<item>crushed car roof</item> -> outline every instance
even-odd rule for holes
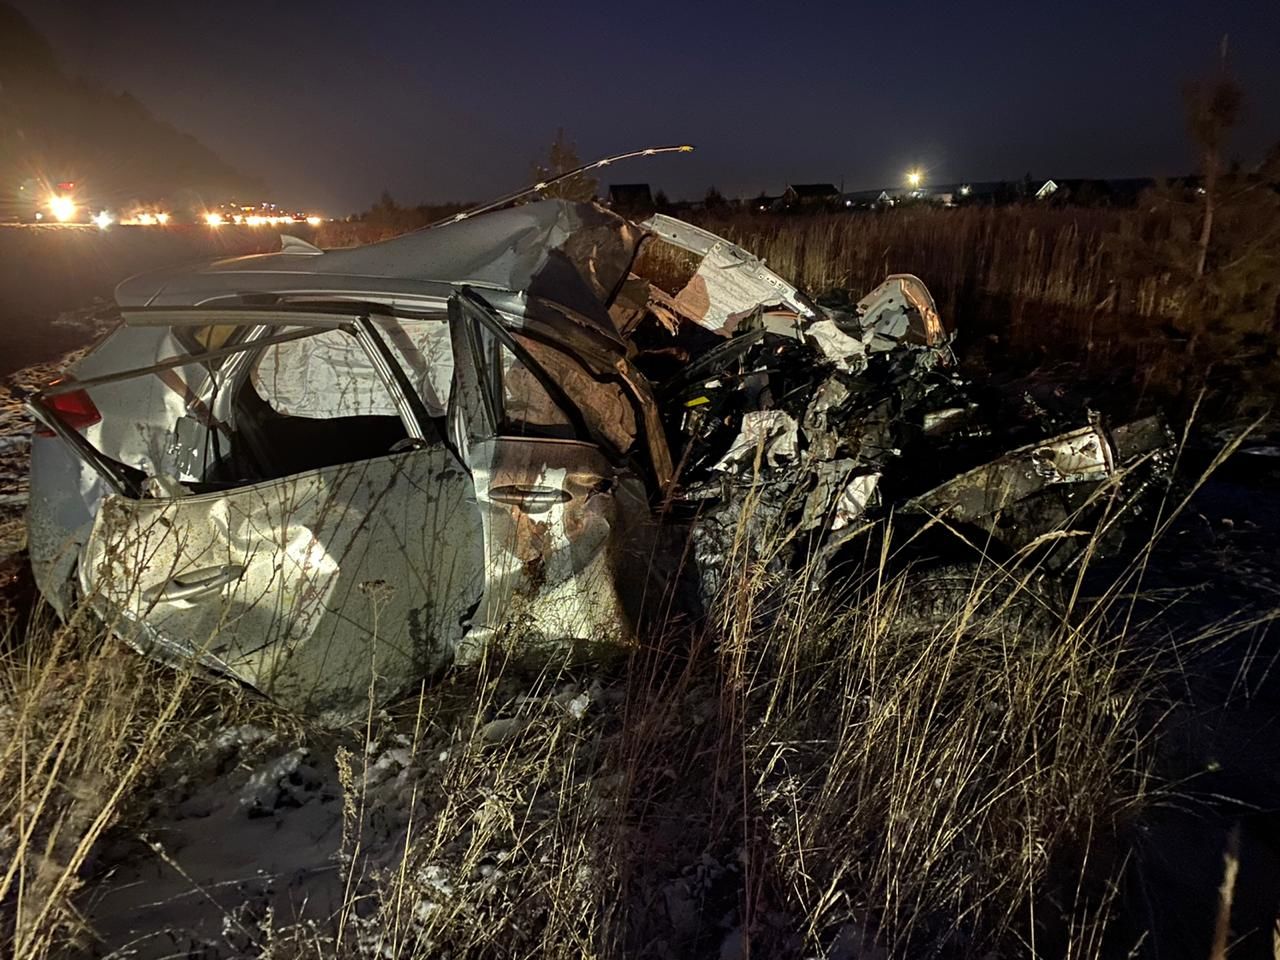
[[[447,297],[458,284],[523,294],[552,302],[598,319],[629,270],[643,232],[636,225],[596,205],[544,200],[437,228],[422,230],[378,243],[326,252],[288,237],[281,252],[233,258],[139,275],[122,282],[116,289],[116,300],[122,308],[198,306],[264,295],[304,297],[367,298],[408,304]]]

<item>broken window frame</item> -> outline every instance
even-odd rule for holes
[[[369,303],[340,303],[327,305],[279,303],[268,307],[235,307],[153,308],[130,311],[125,314],[126,324],[133,326],[155,325],[189,327],[219,324],[257,328],[284,326],[305,326],[313,329],[304,336],[339,329],[352,335],[365,353],[384,387],[389,393],[410,439],[424,442],[434,434],[426,428],[432,419],[423,402],[373,321],[374,316],[404,319],[433,319],[438,315],[394,311]],[[192,358],[198,362],[218,354],[244,354],[250,350],[302,337],[283,335],[283,341],[270,336],[254,337],[255,328],[237,345],[200,353]],[[239,372],[238,365],[227,378],[233,381]]]
[[[458,386],[465,380],[472,381],[479,391],[478,399],[484,420],[481,428],[488,436],[482,436],[473,428],[466,431],[470,441],[492,437],[520,435],[506,433],[505,399],[501,353],[496,351],[490,356],[478,334],[487,333],[496,345],[510,352],[537,382],[568,421],[578,441],[597,443],[580,409],[510,331],[497,310],[470,287],[463,286],[449,301],[449,323],[457,328],[456,336],[464,338],[468,346],[465,351],[454,350],[455,363],[459,363],[459,352],[476,365],[467,378],[459,378]],[[465,428],[459,419],[464,403],[454,403],[451,393],[449,408],[450,433],[456,440],[462,436]]]
[[[137,377],[188,364],[206,364],[212,375],[205,392],[215,393],[238,378],[251,351],[340,328],[355,335],[394,400],[410,437],[421,442],[434,434],[423,428],[431,417],[373,321],[373,317],[444,320],[448,300],[418,310],[407,310],[369,302],[333,301],[280,302],[269,305],[221,305],[134,308],[124,312],[125,325],[171,327],[185,346],[182,331],[219,324],[246,328],[248,332],[231,344],[211,350],[194,351],[153,364],[66,386],[71,390]],[[675,471],[654,394],[646,379],[624,355],[624,345],[601,334],[561,305],[535,297],[527,299],[525,316],[517,316],[492,304],[473,289],[464,286],[496,336],[539,380],[584,438],[592,438],[578,407],[529,355],[512,333],[556,350],[595,380],[617,384],[635,413],[647,473],[659,492],[666,493]],[[46,391],[28,404],[33,416],[63,438],[118,494],[140,497],[143,473],[100,454],[81,434],[55,421],[57,416],[37,401]],[[293,326],[307,328],[280,335],[261,335],[263,330]],[[202,393],[199,399],[208,404],[212,398]],[[228,358],[229,362],[212,365],[211,361]]]

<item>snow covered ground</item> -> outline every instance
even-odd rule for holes
[[[530,955],[577,937],[586,946],[610,930],[622,940],[648,940],[655,956],[685,956],[695,946],[714,955],[740,937],[739,892],[745,854],[740,845],[711,843],[706,791],[714,782],[711,764],[695,764],[693,745],[713,753],[719,739],[715,690],[704,687],[661,693],[668,730],[672,745],[659,783],[633,783],[635,735],[623,725],[624,714],[641,706],[620,675],[551,665],[534,673],[518,668],[495,675],[483,669],[450,678],[426,696],[337,732],[290,724],[260,708],[253,722],[205,726],[203,735],[175,752],[96,857],[80,905],[97,938],[95,955],[232,957],[263,952],[272,944],[365,956],[438,955]],[[622,814],[636,796],[645,796],[648,815],[640,825]]]

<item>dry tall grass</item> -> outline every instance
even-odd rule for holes
[[[735,581],[701,630],[661,629],[636,652],[584,659],[572,654],[530,663],[517,640],[388,714],[372,714],[338,755],[348,813],[341,862],[346,888],[342,910],[318,926],[276,917],[272,929],[236,949],[280,955],[432,957],[845,956],[987,955],[989,949],[1033,949],[1049,929],[1079,955],[1092,955],[1107,927],[1107,892],[1072,884],[1092,836],[1142,808],[1149,762],[1139,710],[1160,692],[1157,677],[1105,617],[1080,626],[1044,613],[1025,574],[977,567],[925,580],[873,578],[839,596],[813,590],[803,576],[780,582],[743,538]],[[5,662],[3,861],[8,864],[0,897],[15,957],[32,960],[63,953],[77,933],[75,899],[96,845],[113,822],[128,823],[135,796],[172,748],[209,722],[210,702],[194,713],[187,675],[149,665],[77,622],[37,632]],[[379,751],[394,739],[401,775],[377,774]]]
[[[62,624],[45,608],[36,612],[20,637],[13,634],[13,624],[0,624],[0,825],[0,933],[15,959],[64,955],[73,946],[93,940],[76,905],[104,837],[124,820],[147,806],[140,802],[165,759],[199,730],[263,710],[264,704],[189,673],[165,668],[128,650],[84,607]]]
[[[0,698],[0,793],[3,813],[0,822],[0,917],[14,957],[39,957],[76,931],[76,911],[72,905],[85,865],[102,836],[128,804],[149,768],[166,749],[174,727],[182,722],[179,710],[189,675],[170,675],[125,653],[86,617],[78,617],[64,626],[38,620],[22,639],[6,635]]]
[[[985,562],[889,575],[892,535],[858,576],[831,583],[809,568],[782,574],[773,561],[786,532],[755,524],[747,509],[726,560],[727,585],[701,624],[661,623],[635,648],[528,652],[517,633],[488,649],[481,661],[340,733],[335,756],[345,809],[338,908],[321,919],[265,914],[250,924],[228,913],[214,955],[373,957],[742,957],[1089,956],[1134,945],[1109,941],[1115,909],[1114,862],[1093,864],[1093,850],[1169,790],[1151,775],[1156,722],[1175,689],[1162,665],[1179,660],[1143,638],[1130,615],[1152,544],[1087,597],[1083,570],[1059,595],[1032,565]],[[15,960],[46,960],[92,938],[77,913],[107,832],[133,830],[153,784],[187,774],[174,750],[250,713],[318,751],[334,740],[256,699],[143,660],[106,637],[85,613],[60,626],[38,618],[27,637],[6,636],[0,726],[0,920]],[[1153,517],[1154,540],[1187,503],[1185,497]]]
[[[797,216],[742,216],[720,219],[710,216],[700,219],[703,225],[765,258],[773,269],[809,291],[866,291],[890,273],[911,272],[924,275],[942,310],[953,318],[975,292],[1012,303],[1083,309],[1104,309],[1142,316],[1154,316],[1162,302],[1160,277],[1142,277],[1127,289],[1117,289],[1125,274],[1102,239],[1141,217],[1133,211],[1023,207],[948,209],[921,207],[876,214]]]

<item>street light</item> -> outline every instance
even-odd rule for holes
[[[917,169],[913,169],[907,173],[906,179],[909,186],[913,189],[917,189],[921,186],[923,179],[923,175],[921,171]]]

